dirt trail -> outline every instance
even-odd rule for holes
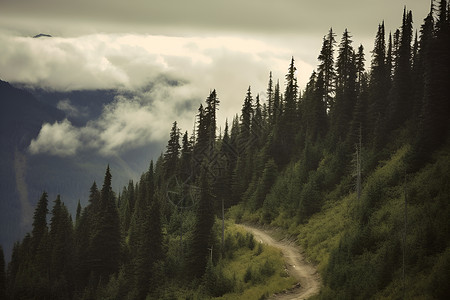
[[[269,232],[265,230],[246,225],[240,225],[246,230],[252,233],[257,242],[261,242],[280,249],[284,257],[289,274],[298,280],[300,286],[284,293],[274,295],[269,299],[306,299],[318,293],[320,288],[321,283],[319,275],[316,268],[311,263],[307,262],[299,246],[292,242],[284,241],[278,241],[271,237]]]

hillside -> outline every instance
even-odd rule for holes
[[[283,86],[269,74],[266,100],[247,89],[241,111],[219,131],[216,114],[220,104],[218,91],[212,90],[198,110],[195,133],[182,132],[176,121],[172,125],[166,149],[158,159],[150,161],[148,169],[137,182],[132,181],[117,193],[112,189],[113,171],[107,166],[102,184],[93,181],[86,206],[79,205],[73,218],[59,195],[53,202],[48,223],[49,197],[45,191],[37,202],[31,232],[15,245],[6,275],[6,296],[11,299],[194,299],[223,298],[262,299],[290,287],[295,282],[284,269],[280,252],[256,242],[252,234],[243,232],[231,221],[260,224],[279,228],[299,242],[318,269],[323,282],[318,299],[346,299],[399,298],[444,299],[449,294],[450,238],[449,206],[450,148],[449,53],[450,19],[446,1],[442,0],[436,14],[430,13],[421,27],[420,36],[413,38],[412,12],[405,9],[401,27],[387,39],[383,22],[378,27],[369,71],[365,69],[364,47],[353,48],[350,32],[345,30],[338,44],[332,29],[324,36],[317,71],[313,72],[304,91],[298,89],[294,56],[289,62]]]

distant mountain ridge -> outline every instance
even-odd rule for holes
[[[19,167],[15,162],[21,162],[22,175],[26,174],[26,161],[24,158],[31,140],[37,136],[44,122],[55,122],[64,118],[64,114],[55,108],[43,103],[39,101],[29,92],[14,87],[7,82],[0,80],[0,164],[1,168],[0,173],[0,229],[0,244],[4,245],[6,257],[9,257],[10,249],[13,243],[29,229],[23,223],[21,210],[23,208],[19,200],[20,196],[17,187],[15,167]],[[17,160],[18,155],[24,159]]]
[[[35,38],[48,37],[52,37],[52,36],[48,34],[47,34],[42,33],[38,34],[32,37]]]

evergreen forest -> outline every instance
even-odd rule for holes
[[[64,194],[51,200],[44,191],[34,211],[32,231],[14,245],[12,256],[8,265],[0,250],[0,299],[223,299],[262,299],[274,292],[244,294],[253,287],[270,286],[272,281],[283,287],[292,285],[288,275],[283,274],[283,265],[278,252],[255,242],[252,235],[236,227],[235,222],[277,228],[301,245],[307,256],[317,267],[322,280],[320,292],[314,299],[446,299],[450,293],[450,12],[447,0],[439,0],[417,30],[413,29],[413,13],[405,8],[400,28],[388,34],[383,21],[379,24],[371,52],[360,45],[353,45],[351,32],[347,29],[340,36],[331,29],[324,35],[316,70],[312,73],[304,90],[299,90],[294,56],[287,64],[286,77],[279,79],[268,73],[267,90],[264,96],[252,93],[251,85],[244,91],[241,111],[224,124],[218,124],[216,115],[220,107],[220,91],[212,90],[199,107],[193,132],[182,130],[174,121],[165,151],[148,166],[138,182],[130,181],[121,191],[113,191],[111,185],[114,176],[107,165],[103,182],[92,182],[88,204],[83,208],[80,203],[73,217],[64,203]],[[256,261],[254,266],[239,268],[239,259]]]

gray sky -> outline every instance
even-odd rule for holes
[[[112,155],[149,141],[166,142],[172,121],[177,120],[183,129],[191,132],[197,107],[208,96],[210,89],[216,89],[220,100],[219,120],[220,124],[240,110],[248,86],[251,85],[254,96],[259,92],[263,101],[270,70],[282,85],[291,56],[295,56],[300,86],[302,89],[316,65],[323,37],[332,26],[339,42],[343,30],[347,27],[353,37],[355,48],[363,44],[368,62],[378,24],[384,20],[387,32],[393,31],[400,26],[404,6],[412,10],[416,29],[420,26],[429,9],[429,0],[348,0],[344,1],[298,0],[183,0],[95,0],[0,0],[0,79],[12,82],[20,82],[56,90],[115,88],[136,91],[133,97],[118,97],[115,102],[106,107],[102,115],[81,129],[67,122],[44,125],[39,136],[30,146],[31,153],[49,152],[58,155],[73,155],[85,148],[94,149],[104,155]],[[62,98],[61,107],[72,113],[78,113],[76,104]],[[49,33],[55,38],[29,38],[39,33]],[[172,87],[163,79],[177,80],[180,84]],[[155,83],[155,89],[145,90],[149,82]]]
[[[331,25],[342,29],[346,26],[351,30],[371,35],[377,23],[384,19],[393,26],[398,26],[404,4],[419,15],[421,21],[428,10],[430,1],[426,0],[316,0],[196,0],[133,0],[129,1],[117,0],[1,0],[1,11],[2,19],[6,17],[8,23],[14,26],[25,23],[34,23],[33,30],[41,26],[49,29],[56,25],[61,34],[68,33],[93,33],[90,31],[123,32],[141,32],[157,34],[191,34],[197,32],[213,33],[218,31],[229,32],[277,33],[310,34],[323,34]]]

